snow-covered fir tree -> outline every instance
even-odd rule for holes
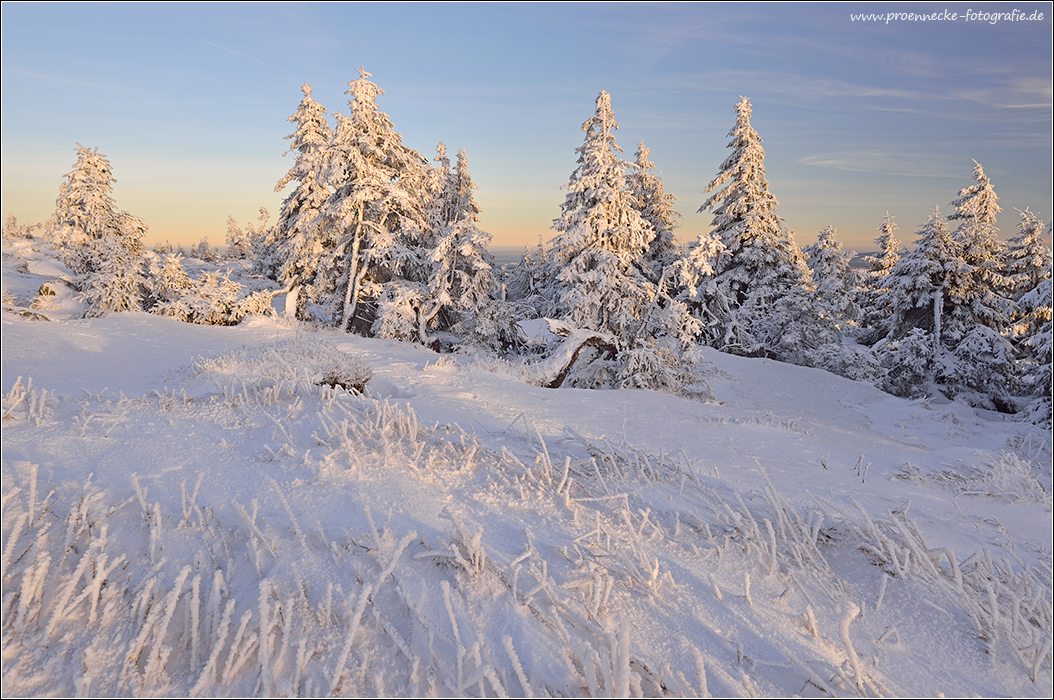
[[[142,220],[125,212],[118,212],[112,195],[114,179],[109,160],[96,149],[90,149],[77,144],[77,162],[60,187],[60,192],[49,227],[52,240],[62,250],[64,261],[76,278],[87,306],[86,315],[100,316],[113,311],[141,309],[142,262],[142,241],[147,228]]]
[[[1051,265],[1046,268],[1046,279],[1038,284],[1021,298],[1018,305],[1019,314],[1022,321],[1019,338],[1020,345],[1027,351],[1022,361],[1023,366],[1019,375],[1022,385],[1022,392],[1029,400],[1025,411],[1030,420],[1050,429],[1052,422],[1052,380],[1052,355],[1054,351],[1054,338],[1052,305]]]
[[[859,319],[860,310],[855,300],[859,283],[859,275],[849,265],[856,252],[843,250],[842,243],[835,239],[836,231],[834,227],[828,226],[819,233],[817,243],[807,247],[803,251],[807,258],[807,263],[811,273],[820,318],[829,321],[834,328],[841,329],[848,323],[854,323]]]
[[[915,250],[901,257],[889,276],[889,290],[882,300],[894,310],[890,334],[876,349],[887,371],[886,388],[896,393],[910,395],[938,390],[949,396],[960,396],[972,404],[1002,410],[1011,410],[1015,371],[1012,346],[998,331],[981,322],[963,323],[966,314],[953,315],[963,296],[960,287],[974,268],[963,259],[963,250],[940,217],[939,209],[935,211],[921,228]],[[920,367],[927,368],[923,376],[917,372]],[[905,352],[905,339],[911,351]],[[923,347],[923,338],[929,349]]]
[[[433,248],[425,261],[428,265],[427,282],[422,285],[422,298],[417,310],[417,337],[424,344],[435,344],[428,329],[453,329],[495,349],[508,349],[518,341],[510,312],[502,301],[491,297],[494,290],[494,260],[488,248],[492,236],[479,228],[480,211],[474,196],[475,187],[468,170],[468,160],[464,150],[459,150],[455,167],[452,171],[442,142],[438,148],[435,194],[427,208],[428,234],[422,237],[422,244]]]
[[[405,270],[421,259],[417,240],[424,229],[423,210],[428,174],[427,161],[416,151],[404,145],[387,114],[377,109],[376,98],[384,92],[371,80],[372,75],[360,68],[360,78],[349,83],[351,117],[337,113],[337,128],[326,156],[324,180],[336,188],[325,206],[320,224],[326,231],[321,236],[332,237],[334,245],[323,265],[318,291],[329,296],[328,315],[337,327],[347,331],[374,332],[387,321],[378,318],[378,306],[386,284],[401,277]],[[385,313],[406,315],[414,299],[399,294],[397,299],[388,298]]]
[[[597,95],[595,115],[583,124],[584,144],[576,149],[579,159],[567,185],[561,216],[552,227],[559,234],[552,239],[546,261],[557,312],[571,328],[598,332],[610,340],[608,351],[583,364],[579,386],[649,387],[680,393],[691,375],[691,362],[686,362],[681,351],[698,336],[698,323],[691,319],[684,304],[662,294],[647,272],[653,267],[646,258],[656,230],[639,212],[638,199],[626,179],[627,164],[621,159],[614,133],[617,128],[607,91]]]
[[[91,244],[96,260],[92,269],[81,276],[82,295],[87,307],[86,316],[103,316],[110,312],[141,311],[145,277],[143,270],[142,243],[147,227],[141,219],[122,211],[116,218],[114,230]]]
[[[115,227],[116,207],[113,197],[113,185],[115,181],[109,160],[96,149],[90,149],[82,146],[78,143],[76,148],[77,158],[72,170],[61,185],[55,211],[49,222],[49,234],[56,246],[62,251],[64,262],[74,275],[80,275],[95,269],[98,265],[94,243],[109,235]]]
[[[649,267],[644,269],[654,283],[659,283],[665,271],[676,261],[679,251],[674,232],[679,215],[674,209],[675,196],[666,193],[660,176],[654,173],[655,166],[650,160],[650,151],[644,143],[640,142],[635,156],[635,160],[630,166],[628,183],[635,199],[637,207],[643,219],[650,224],[655,234],[650,243],[644,257]]]
[[[776,213],[778,202],[769,191],[765,173],[762,141],[750,123],[753,108],[745,96],[736,106],[736,123],[729,133],[731,153],[721,165],[718,174],[702,192],[711,196],[700,206],[699,212],[710,210],[715,214],[712,225],[724,248],[715,266],[713,292],[736,316],[733,322],[726,322],[726,327],[710,334],[720,348],[742,352],[756,352],[758,340],[750,336],[759,334],[756,324],[777,300],[808,285],[809,272],[800,250]]]
[[[286,153],[295,153],[295,162],[285,176],[276,184],[275,191],[280,191],[295,179],[297,186],[283,201],[278,220],[268,241],[270,245],[275,246],[280,264],[277,276],[290,291],[286,301],[287,312],[302,320],[306,317],[307,303],[319,300],[314,284],[321,264],[336,244],[331,235],[334,228],[321,226],[321,215],[331,194],[324,175],[325,155],[333,135],[328,122],[325,108],[313,100],[311,86],[305,83],[302,90],[304,96],[295,113],[287,119],[295,125],[293,133],[285,137],[292,141]]]
[[[623,151],[615,142],[616,124],[608,92],[601,92],[597,98],[595,114],[583,124],[584,144],[576,149],[578,164],[564,188],[567,192],[560,217],[552,226],[559,234],[552,239],[548,257],[558,274],[554,283],[559,311],[574,327],[608,332],[626,345],[639,332],[645,306],[655,299],[656,289],[644,274],[645,255],[655,235],[654,228],[641,216],[636,199],[626,183],[626,164],[619,155]]]
[[[232,216],[228,215],[225,242],[228,247],[226,257],[230,260],[243,260],[249,257],[252,251],[251,237],[244,232]]]
[[[878,229],[880,234],[875,240],[878,250],[878,255],[864,257],[867,268],[862,277],[862,290],[860,296],[860,305],[864,312],[863,324],[874,331],[869,337],[875,338],[870,343],[878,340],[889,331],[888,324],[893,311],[879,301],[888,290],[887,281],[892,270],[905,250],[902,242],[897,239],[895,234],[898,229],[893,217],[886,213]]]
[[[207,236],[204,236],[192,250],[191,256],[196,258],[204,262],[213,262],[217,260],[218,256],[216,250],[210,246]]]
[[[1009,239],[1007,243],[1005,274],[1010,284],[1012,298],[1017,300],[1038,286],[1042,282],[1050,279],[1050,267],[1052,263],[1051,247],[1044,240],[1050,238],[1046,224],[1027,208],[1023,211],[1019,211],[1021,217],[1017,235]]]
[[[957,199],[951,203],[956,209],[947,219],[960,222],[952,236],[964,264],[948,288],[947,308],[948,322],[945,332],[951,341],[959,341],[979,323],[994,331],[1001,331],[1007,326],[1010,304],[1004,295],[1008,285],[1003,271],[1005,247],[998,238],[996,216],[1001,210],[992,184],[980,164],[974,161],[974,184],[961,190]]]
[[[890,325],[892,339],[898,339],[907,335],[912,329],[920,329],[930,334],[935,350],[941,341],[946,323],[949,290],[966,266],[946,224],[942,219],[939,208],[935,208],[927,220],[918,230],[915,249],[899,258],[889,274],[887,285],[889,290],[881,299],[894,312]]]

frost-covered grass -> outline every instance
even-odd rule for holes
[[[193,326],[145,314],[46,322],[4,312],[2,581],[3,689],[5,695],[761,696],[886,695],[1049,696],[1051,689],[1050,433],[954,403],[910,402],[814,369],[710,353],[705,358],[712,398],[701,402],[643,390],[593,391],[532,387],[518,370],[469,356],[440,356],[415,346],[298,328],[265,318],[230,328]],[[4,296],[26,297],[16,286],[5,262]],[[365,386],[327,381],[339,373]]]

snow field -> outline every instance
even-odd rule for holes
[[[267,321],[208,331],[205,357],[171,365],[172,355],[134,356],[121,389],[72,391],[59,377],[8,379],[14,365],[44,372],[48,360],[29,357],[26,348],[44,345],[71,360],[90,350],[65,350],[56,339],[101,334],[116,346],[123,333],[145,344],[194,327],[135,314],[45,328],[43,323],[5,317],[3,566],[4,694],[509,696],[1044,695],[1051,684],[1050,548],[1042,533],[1028,537],[1005,509],[1049,519],[1049,492],[1026,451],[987,451],[988,459],[945,464],[1008,431],[947,411],[874,393],[880,398],[865,406],[845,379],[837,386],[797,392],[817,371],[715,355],[714,389],[725,405],[696,403],[650,392],[545,391],[423,350],[331,333],[312,334]],[[975,546],[987,533],[949,535],[954,509],[1003,522],[1004,546]],[[872,432],[886,429],[886,401],[895,402],[926,449]],[[795,415],[775,396],[767,413],[752,410],[768,373],[784,372],[787,404],[805,404]],[[684,447],[692,444],[676,416],[711,415],[695,422],[711,452],[675,447],[656,427],[664,422]],[[830,427],[838,413],[871,426],[844,438],[869,454],[851,460]],[[806,476],[790,477],[806,443],[817,439],[832,454]],[[372,371],[365,395],[323,382],[334,370],[362,377]],[[890,507],[889,489],[922,489],[915,507]],[[910,466],[891,474],[882,444],[896,444]],[[824,391],[847,391],[848,409],[818,407]],[[641,415],[610,431],[627,404]],[[861,490],[848,496],[824,486],[856,482]]]

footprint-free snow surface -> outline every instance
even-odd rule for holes
[[[80,321],[57,306],[44,317],[23,312],[17,287],[39,285],[32,266],[5,270],[3,327],[3,694],[7,695],[325,696],[1047,696],[1051,694],[1051,563],[1050,432],[951,402],[908,401],[822,371],[707,352],[709,400],[688,400],[645,390],[594,391],[532,387],[520,366],[471,355],[439,355],[421,347],[312,329],[260,317],[231,328],[194,326],[138,312]]]

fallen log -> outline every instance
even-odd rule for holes
[[[589,347],[603,351],[610,360],[619,354],[614,338],[610,335],[590,330],[573,328],[567,324],[549,319],[549,327],[553,333],[565,337],[559,347],[546,359],[534,366],[532,384],[548,388],[560,388],[566,379],[583,349]]]

